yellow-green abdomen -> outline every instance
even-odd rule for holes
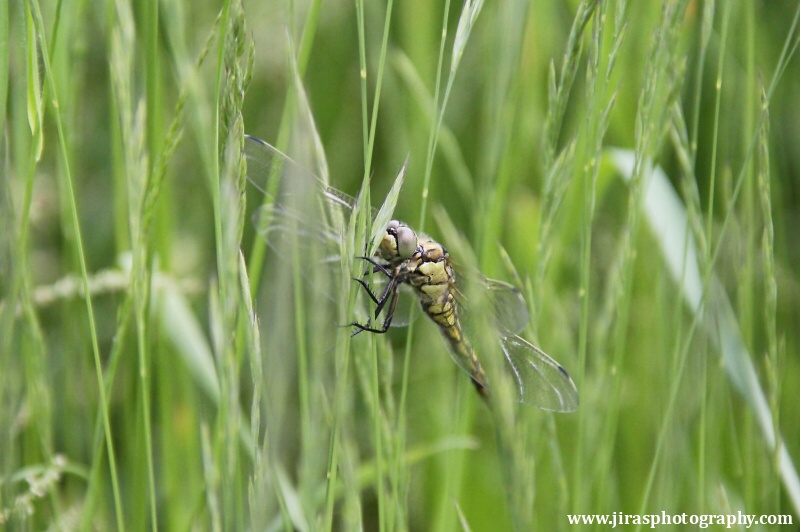
[[[423,302],[423,309],[438,326],[457,362],[460,366],[468,371],[479,394],[485,398],[489,395],[485,373],[469,341],[464,335],[457,315],[455,301],[451,293],[446,292],[441,303],[435,301]]]

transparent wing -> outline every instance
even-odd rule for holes
[[[500,339],[500,344],[505,355],[506,360],[517,382],[517,389],[520,402],[547,410],[559,412],[572,412],[577,409],[579,401],[577,388],[568,373],[563,367],[541,350],[519,336],[511,336]]]
[[[468,284],[478,285],[478,289],[468,287],[463,289],[467,295],[458,307],[465,335],[477,343],[473,346],[479,359],[496,354],[499,343],[509,370],[515,378],[519,402],[556,412],[572,412],[578,407],[578,390],[566,370],[539,348],[517,335],[528,325],[529,313],[525,300],[519,290],[505,282],[484,277],[479,273],[470,273],[458,276]],[[484,343],[480,342],[481,335],[488,333],[495,335],[495,340]],[[460,368],[469,373],[468,364],[455,360]]]
[[[485,314],[491,317],[493,327],[500,336],[505,337],[518,334],[524,330],[529,321],[529,313],[526,302],[519,290],[511,284],[499,280],[488,278],[476,270],[462,270],[455,273],[458,288],[459,311],[469,328],[471,318],[483,319]],[[480,308],[480,312],[474,311]]]
[[[280,259],[288,261],[288,251],[296,249],[301,259],[301,270],[308,279],[316,279],[320,270],[320,262],[335,265],[338,261],[341,239],[351,212],[352,198],[329,187],[312,173],[307,171],[286,155],[267,143],[254,137],[246,137],[244,150],[247,166],[247,176],[250,182],[266,195],[262,205],[255,211],[253,222],[257,232]],[[336,292],[334,286],[327,286],[323,283],[316,283],[331,300]]]
[[[304,168],[290,157],[265,141],[246,134],[244,152],[248,165],[247,177],[258,189],[272,197],[276,197],[276,192],[280,191],[289,180],[301,182],[301,187],[316,187],[327,201],[341,210],[345,210],[349,213],[355,203],[354,198],[328,185],[313,173]]]
[[[502,337],[519,334],[529,323],[529,314],[527,305],[520,291],[514,286],[502,281],[486,278],[481,281],[486,298],[491,304],[495,327]]]
[[[276,203],[262,205],[255,213],[253,221],[256,231],[268,244],[273,250],[278,251],[285,248],[286,243],[294,241],[303,255],[307,257],[312,249],[320,256],[324,262],[334,264],[340,260],[339,251],[339,244],[343,227],[338,230],[329,226],[311,222],[307,216],[302,216],[293,210]]]
[[[257,232],[275,252],[280,253],[291,245],[296,246],[302,257],[314,257],[331,267],[338,267],[340,260],[341,240],[355,204],[355,198],[330,186],[275,147],[256,137],[246,136],[244,153],[247,160],[247,176],[251,183],[267,196],[267,202],[256,210],[253,222]],[[393,318],[392,327],[408,326],[412,318],[412,307],[416,302],[406,287],[401,287],[403,292]],[[387,281],[385,276],[375,273],[371,288],[377,296],[382,293]],[[317,200],[311,207],[315,213],[314,217],[309,215],[309,205],[299,208],[300,196],[310,195]],[[334,300],[337,295],[333,286],[317,286],[329,298]],[[302,270],[310,282],[317,282],[310,273],[316,270],[313,266]],[[365,315],[356,317],[360,321],[364,321],[370,317]],[[379,213],[373,209],[373,217]],[[369,265],[365,262],[365,273]]]

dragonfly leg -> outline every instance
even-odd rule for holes
[[[394,278],[392,278],[380,296],[376,296],[364,279],[355,278],[351,278],[361,285],[372,301],[376,304],[375,317],[377,318],[386,303],[389,299],[389,295],[395,288],[396,282]]]
[[[375,294],[371,289],[365,280],[358,278],[353,277],[352,279],[361,285],[370,298],[376,305],[380,305],[381,299],[377,296]]]
[[[352,322],[350,325],[356,328],[351,334],[351,337],[356,335],[362,332],[368,332],[382,334],[387,332],[389,327],[385,321],[381,328],[376,328],[370,327],[370,320],[366,324],[362,324],[357,322]]]
[[[376,301],[377,305],[374,314],[376,319],[382,311],[389,298],[389,294],[392,294],[390,306],[390,309],[387,315],[387,318],[390,322],[396,307],[399,294],[398,290],[399,284],[397,281],[397,276],[391,278],[379,301]]]
[[[370,257],[364,256],[359,256],[354,258],[356,258],[364,260],[374,266],[373,267],[372,272],[377,273],[379,272],[390,278],[394,276],[393,272],[389,271],[386,267],[374,259]],[[366,270],[364,276],[369,272]]]
[[[385,267],[369,257],[356,257],[367,261],[374,266],[373,274],[379,272],[387,276],[390,280],[383,292],[380,296],[376,296],[369,286],[363,278],[352,278],[357,282],[362,286],[376,306],[374,317],[377,318],[390,298],[390,294],[396,295],[397,278],[395,274],[386,269]]]
[[[380,309],[376,311],[375,315],[376,319],[386,301],[390,299],[389,309],[381,327],[377,328],[371,327],[371,319],[365,324],[354,322],[350,324],[357,329],[351,333],[352,337],[361,332],[369,332],[382,334],[387,332],[391,324],[397,304],[399,293],[397,289],[398,286],[394,281],[393,277],[386,292],[383,297],[383,301],[379,305]],[[391,288],[392,297],[388,298],[388,292]],[[370,290],[365,286],[368,291]]]

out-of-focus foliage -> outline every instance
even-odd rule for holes
[[[800,512],[784,459],[800,460],[800,418],[792,414],[799,380],[800,151],[797,5],[791,2],[701,1],[316,2],[133,2],[77,3],[0,1],[0,155],[0,523],[16,528],[243,529],[450,529],[564,528],[569,513],[793,514]],[[444,243],[455,264],[512,282],[524,292],[533,319],[523,334],[568,368],[581,394],[576,414],[553,414],[497,400],[485,406],[448,356],[436,328],[423,317],[386,335],[348,337],[358,287],[348,279],[360,271],[369,210],[360,203],[342,241],[339,269],[316,270],[304,244],[267,247],[251,221],[266,195],[244,181],[243,132],[267,139],[336,187],[379,208],[408,157],[395,215]],[[678,196],[697,254],[700,302],[689,300],[643,206],[651,162],[660,165]],[[757,415],[723,358],[722,329],[736,330],[766,401]],[[607,160],[608,148],[630,149],[635,161],[627,181]],[[478,353],[495,388],[504,386],[501,353]],[[724,299],[730,321],[715,331],[699,308],[717,309]],[[783,435],[784,449],[771,445],[766,426]],[[252,176],[263,189],[268,176]]]

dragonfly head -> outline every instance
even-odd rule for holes
[[[408,259],[413,255],[418,246],[418,239],[416,233],[409,227],[405,224],[396,220],[391,220],[387,226],[378,251],[382,258],[390,262]]]

